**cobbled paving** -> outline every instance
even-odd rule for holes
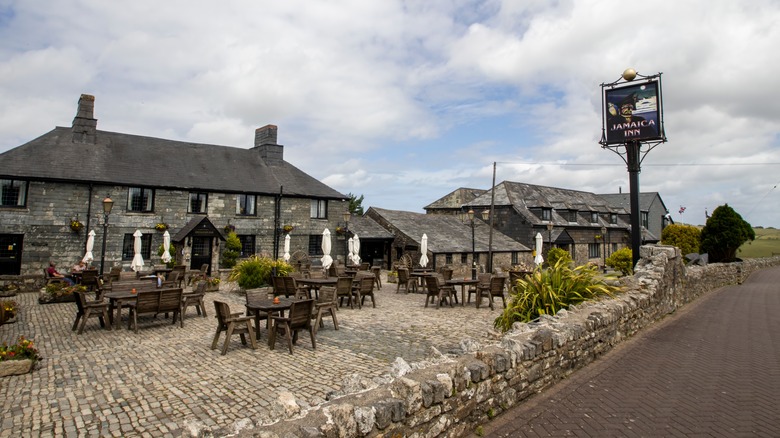
[[[216,327],[213,300],[229,302],[232,312],[245,311],[243,296],[224,283],[223,290],[206,294],[207,319],[196,315],[193,307],[186,314],[183,329],[163,317],[139,317],[139,334],[127,330],[127,310],[123,311],[122,328],[109,331],[101,328],[97,318],[90,318],[82,336],[71,330],[76,312],[76,303],[37,304],[38,293],[22,293],[13,298],[21,305],[17,323],[0,326],[0,342],[14,343],[20,335],[33,339],[43,358],[31,374],[0,378],[0,437],[32,437],[119,436],[166,437],[188,436],[192,424],[228,430],[240,421],[264,422],[273,409],[280,392],[290,392],[304,408],[324,403],[330,393],[341,390],[344,380],[355,374],[369,380],[387,376],[396,357],[412,364],[436,357],[437,350],[445,355],[462,354],[462,341],[484,345],[498,341],[499,335],[491,325],[501,311],[500,300],[495,309],[471,305],[425,309],[423,294],[395,294],[396,285],[385,283],[377,295],[377,308],[372,308],[368,298],[362,309],[343,307],[337,313],[340,329],[336,332],[329,318],[316,336],[317,348],[313,351],[307,334],[300,337],[292,356],[283,341],[270,351],[265,330],[256,350],[241,345],[239,336],[233,336],[226,356],[210,348]]]

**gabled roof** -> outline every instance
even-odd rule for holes
[[[613,208],[621,208],[629,212],[630,210],[630,193],[619,193],[617,194],[602,194],[598,195],[606,200]],[[646,193],[639,192],[639,201],[640,211],[649,211],[652,206],[656,201],[660,203],[660,206],[663,210],[668,212],[658,192],[644,192]]]
[[[367,213],[372,212],[386,221],[405,235],[421,244],[422,235],[426,234],[428,238],[428,251],[435,253],[468,253],[472,250],[471,227],[468,223],[463,223],[457,215],[433,215],[403,211],[389,210],[371,207]],[[492,250],[496,252],[519,251],[531,251],[527,247],[494,229]],[[489,245],[489,226],[480,219],[475,219],[475,251],[480,252],[487,252]]]
[[[352,216],[349,223],[349,231],[355,234],[357,234],[360,239],[381,239],[390,240],[394,239],[394,235],[371,218],[366,216]]]
[[[97,130],[95,143],[74,142],[72,128],[59,127],[25,144],[0,154],[0,178],[69,181],[84,183],[109,184],[234,193],[276,194],[282,185],[285,196],[347,199],[344,195],[336,191],[288,163],[280,160],[278,164],[268,165],[257,150],[170,140]]]
[[[171,238],[171,242],[180,242],[190,235],[193,231],[198,230],[204,231],[211,235],[219,237],[222,241],[226,240],[224,235],[213,224],[206,215],[201,217],[194,217]]]
[[[460,209],[465,204],[470,202],[487,191],[482,189],[466,188],[459,188],[454,191],[435,201],[424,208],[425,210],[432,209]]]

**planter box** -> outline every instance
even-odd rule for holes
[[[76,297],[74,294],[70,294],[61,296],[54,297],[49,295],[42,291],[39,296],[38,302],[41,304],[56,303],[75,302]]]
[[[25,359],[21,360],[14,360],[4,361],[0,362],[0,377],[25,374],[30,372],[32,370],[34,363],[31,359]]]
[[[212,285],[207,285],[205,290],[207,291],[205,292],[212,292],[219,291],[220,286],[221,282],[220,284]]]

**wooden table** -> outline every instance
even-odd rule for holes
[[[410,277],[414,278],[418,278],[417,282],[417,286],[424,294],[427,290],[427,286],[425,278],[434,275],[434,271],[422,270],[417,270],[409,273]]]
[[[121,311],[123,303],[135,301],[137,298],[137,294],[127,290],[121,291],[112,291],[106,292],[103,296],[108,299],[110,304],[109,309],[109,323],[114,325],[115,329],[119,329],[121,318]],[[114,308],[116,308],[116,316],[114,316]]]
[[[461,285],[461,305],[465,307],[466,297],[466,286],[471,285],[475,285],[479,283],[479,280],[475,279],[452,279],[446,281],[446,284],[454,286]]]
[[[309,298],[312,298],[311,291],[315,291],[315,298],[318,299],[318,293],[319,289],[323,286],[336,286],[339,277],[327,277],[325,278],[295,278],[296,283],[309,287]]]
[[[256,339],[260,339],[260,323],[259,312],[261,311],[267,313],[268,317],[268,326],[269,332],[274,329],[271,316],[277,314],[283,317],[286,310],[289,310],[295,298],[285,297],[276,297],[279,298],[279,303],[274,303],[273,299],[264,298],[249,300],[246,304],[247,310],[252,310],[254,313],[255,323]]]

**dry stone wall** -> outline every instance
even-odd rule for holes
[[[641,258],[633,277],[621,279],[626,291],[614,298],[580,305],[530,324],[518,324],[497,343],[489,346],[464,346],[469,353],[455,357],[434,354],[428,364],[411,366],[399,358],[392,368],[392,376],[379,384],[345,385],[346,393],[304,413],[287,393],[280,395],[275,423],[265,426],[253,425],[230,433],[234,436],[282,437],[459,437],[471,432],[495,416],[550,386],[593,361],[627,338],[701,295],[726,285],[738,284],[756,270],[780,264],[780,257],[750,260],[738,263],[685,267],[678,249],[666,246],[646,246],[641,248]],[[360,382],[359,376],[351,376],[350,381]]]

